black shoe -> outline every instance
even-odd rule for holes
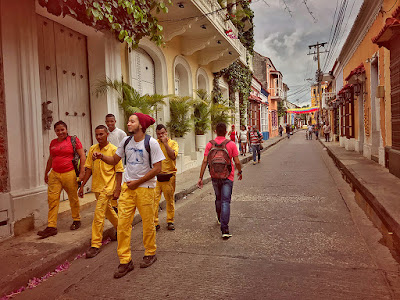
[[[114,278],[120,278],[126,275],[126,274],[134,269],[134,266],[132,261],[128,262],[130,263],[125,264],[121,264],[119,265],[117,270],[114,274]]]
[[[144,255],[143,260],[140,264],[140,268],[146,268],[152,265],[157,259],[156,255],[151,255],[153,256],[145,256]]]
[[[230,239],[228,238],[232,237],[232,234],[229,233],[229,231],[226,231],[222,232],[222,238],[225,240]]]
[[[160,225],[156,225],[155,228],[157,232],[160,228]]]
[[[81,221],[73,221],[72,225],[70,226],[70,230],[75,230],[79,228],[80,228],[81,225]]]
[[[43,230],[38,232],[37,235],[38,235],[42,238],[45,238],[56,235],[57,233],[57,228],[51,227],[47,227]]]
[[[169,224],[168,222],[167,229],[170,230],[175,230],[174,224],[170,222]]]
[[[92,258],[96,256],[100,251],[100,249],[95,247],[91,247],[91,249],[90,247],[86,253],[86,258],[89,259],[87,258]]]

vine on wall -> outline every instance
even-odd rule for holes
[[[167,5],[172,4],[171,0],[149,0],[151,1],[141,0],[132,1],[126,0],[99,0],[95,1],[91,0],[39,0],[40,5],[47,8],[48,12],[58,16],[70,15],[79,21],[89,26],[91,26],[99,30],[111,30],[121,42],[126,42],[131,45],[136,46],[143,37],[147,36],[158,45],[162,44],[163,34],[163,27],[158,23],[158,19],[153,14],[154,10],[157,14],[161,12],[167,13],[168,9]]]

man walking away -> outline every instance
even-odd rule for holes
[[[308,126],[308,136],[309,138],[307,139],[312,140],[313,126],[312,127],[311,122]]]
[[[279,125],[278,131],[280,136],[282,136],[283,130],[283,129],[282,125]]]
[[[114,274],[114,278],[121,278],[134,269],[133,263],[131,259],[131,238],[132,224],[136,208],[138,209],[142,219],[143,233],[143,242],[145,250],[145,255],[140,265],[142,269],[150,266],[157,260],[156,255],[156,234],[154,222],[154,191],[156,184],[155,176],[161,172],[162,162],[165,158],[157,141],[149,136],[145,134],[147,128],[156,122],[153,118],[142,113],[135,113],[130,116],[127,124],[129,133],[134,134],[124,139],[113,156],[106,156],[99,152],[94,152],[93,159],[99,159],[110,165],[117,165],[123,157],[126,167],[124,175],[125,182],[122,187],[121,194],[119,200],[119,209],[117,233],[118,245],[117,252],[119,257],[120,263],[117,270]]]
[[[289,139],[290,138],[291,126],[288,124],[287,123],[286,128],[287,138]]]
[[[121,189],[122,175],[124,171],[122,161],[120,161],[114,166],[109,165],[99,160],[92,161],[94,151],[107,156],[113,156],[118,148],[107,141],[108,133],[107,127],[103,125],[98,125],[95,130],[95,134],[98,144],[91,146],[85,164],[85,176],[78,193],[79,197],[83,198],[84,192],[84,186],[93,174],[92,187],[92,192],[94,192],[97,201],[92,226],[92,235],[91,246],[86,253],[86,258],[93,258],[100,252],[100,248],[102,244],[103,232],[105,218],[107,218],[115,228],[117,228],[118,222],[118,217],[111,204],[111,199],[118,199]]]
[[[329,124],[330,123],[324,123],[323,130],[325,137],[325,141],[328,142],[330,141],[330,136],[331,128]]]
[[[225,138],[226,132],[227,132],[225,123],[218,123],[216,129],[217,137],[206,145],[203,162],[202,162],[199,179],[197,185],[200,189],[203,187],[203,176],[207,165],[208,165],[216,198],[215,202],[218,224],[221,225],[222,238],[227,239],[232,236],[229,231],[230,206],[234,177],[234,167],[232,162],[232,158],[238,171],[237,175],[239,180],[242,180],[242,173],[241,164],[238,157],[239,153],[235,144]]]
[[[258,155],[258,163],[260,163],[260,156],[261,158],[260,151],[260,147],[262,139],[262,137],[258,130],[257,131],[256,125],[253,125],[253,127],[251,131],[249,133],[249,138],[251,145],[253,157],[253,165],[256,164],[256,159]]]
[[[161,172],[157,176],[157,181],[155,191],[155,201],[154,205],[155,217],[155,226],[156,230],[160,229],[158,214],[160,200],[163,192],[166,201],[167,219],[167,230],[175,230],[174,222],[175,206],[175,201],[174,197],[176,181],[176,159],[178,155],[179,146],[177,142],[168,138],[166,127],[162,124],[158,124],[156,128],[157,140],[166,159],[162,161]]]

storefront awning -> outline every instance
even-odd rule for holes
[[[388,48],[389,44],[393,37],[398,35],[400,31],[400,20],[397,19],[393,17],[389,18],[387,18],[384,26],[378,34],[378,35],[373,38],[372,37],[372,42],[380,46],[384,46],[384,47]]]
[[[364,66],[362,62],[359,66],[352,70],[349,74],[345,79],[345,81],[349,81],[355,74],[356,76],[359,75],[364,74],[366,71]]]

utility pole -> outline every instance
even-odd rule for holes
[[[321,118],[322,110],[322,91],[321,84],[323,76],[320,66],[320,54],[329,52],[330,51],[326,51],[320,52],[320,48],[325,46],[328,42],[321,43],[317,42],[317,44],[307,46],[309,47],[309,51],[308,55],[315,55],[317,56],[318,68],[316,74],[316,80],[318,84],[318,98],[317,103],[319,107],[319,116],[317,117]],[[310,53],[311,49],[314,49],[314,52]],[[316,120],[318,126],[318,120]]]

